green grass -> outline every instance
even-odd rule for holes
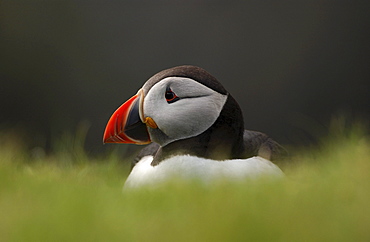
[[[49,155],[38,152],[32,155],[18,140],[14,140],[5,134],[1,134],[0,149],[0,241],[370,241],[370,142],[363,129],[354,127],[349,130],[336,129],[329,138],[323,140],[320,147],[296,151],[292,158],[293,163],[283,168],[288,178],[274,182],[263,180],[232,183],[225,181],[220,181],[212,187],[204,187],[195,182],[185,182],[173,181],[155,190],[141,190],[122,193],[122,187],[129,168],[120,162],[118,156],[113,154],[105,157],[90,157],[74,147]]]

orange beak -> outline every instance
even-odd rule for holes
[[[146,124],[142,122],[140,117],[141,107],[141,100],[142,92],[140,91],[136,95],[132,97],[119,107],[113,114],[110,118],[106,126],[103,138],[103,143],[116,143],[139,144],[147,144],[151,142],[150,136],[149,136]]]

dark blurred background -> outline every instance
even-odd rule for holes
[[[223,1],[189,0],[163,1],[145,0],[96,1],[66,0],[62,1],[0,0],[0,129],[15,129],[28,134],[30,146],[49,149],[52,142],[62,136],[64,132],[73,132],[81,123],[89,126],[85,147],[90,152],[100,152],[112,145],[102,145],[102,136],[106,122],[115,109],[138,90],[148,78],[160,70],[179,65],[190,64],[202,67],[218,78],[239,103],[244,113],[246,128],[265,132],[283,144],[303,144],[312,142],[325,131],[333,115],[341,114],[369,121],[370,47],[370,10],[368,1]]]

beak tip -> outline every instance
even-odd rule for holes
[[[116,137],[119,135],[111,135],[107,133],[105,135],[104,133],[103,140],[103,144],[110,143],[115,143],[119,142],[119,139]]]

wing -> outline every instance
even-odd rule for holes
[[[257,155],[274,162],[287,156],[287,151],[279,144],[271,138],[265,134],[260,132],[255,131],[245,130],[243,135],[245,152],[245,156],[248,157],[257,156]]]

